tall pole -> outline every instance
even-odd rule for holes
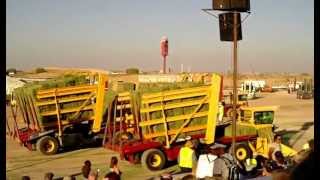
[[[237,100],[237,78],[238,80],[237,74],[238,76],[237,67],[237,23],[237,12],[232,13],[234,14],[233,19],[234,17],[233,30],[233,111],[232,130],[232,153],[235,158],[236,153],[235,153],[236,127],[236,119],[237,114],[236,110]]]

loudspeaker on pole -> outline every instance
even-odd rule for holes
[[[225,13],[219,14],[219,20],[220,36],[220,40],[223,41],[233,41],[233,31],[234,17],[234,13],[232,12],[227,12],[229,13]],[[242,40],[242,34],[241,21],[241,17],[240,13],[236,13],[237,19],[237,41]]]

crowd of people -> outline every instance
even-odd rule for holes
[[[91,162],[90,160],[86,160],[83,165],[81,169],[81,173],[80,176],[82,176],[81,179],[88,180],[96,180],[101,179],[100,171],[99,169],[95,170],[91,168]],[[108,172],[106,174],[102,175],[103,179],[104,180],[119,180],[122,178],[120,178],[122,173],[119,168],[118,165],[118,161],[117,157],[113,156],[110,161],[110,164]],[[45,173],[44,180],[59,180],[57,179],[66,180],[74,180],[76,179],[75,175],[67,176],[66,176],[62,178],[54,178],[54,174],[51,172]],[[29,180],[32,179],[28,176],[22,176],[22,180]]]
[[[306,174],[302,171],[308,169],[308,172],[312,172],[314,166],[314,162],[312,162],[314,154],[314,141],[310,140],[304,149],[294,157],[284,157],[282,152],[281,139],[281,135],[275,135],[274,139],[274,143],[270,144],[268,157],[257,155],[253,158],[248,158],[242,161],[238,161],[231,155],[230,150],[227,150],[227,146],[222,144],[216,143],[210,146],[208,146],[206,152],[198,155],[197,154],[196,148],[191,141],[187,141],[184,147],[180,149],[178,161],[180,171],[170,176],[167,175],[161,179],[173,179],[172,177],[182,173],[188,172],[190,173],[180,179],[209,179],[226,180],[265,179],[277,179],[281,180],[292,179],[307,179],[300,176],[306,176],[313,173]]]
[[[310,179],[306,177],[311,175],[314,169],[315,156],[314,155],[314,141],[310,140],[304,147],[304,151],[301,151],[296,157],[284,157],[281,147],[281,136],[277,135],[274,138],[274,143],[270,145],[268,158],[259,154],[253,158],[248,158],[243,161],[236,160],[229,152],[226,145],[215,143],[212,145],[206,147],[204,152],[198,151],[196,147],[198,145],[189,139],[179,151],[178,161],[179,171],[174,173],[165,173],[160,176],[161,180],[179,179],[186,180],[200,179],[229,180],[244,180],[249,179],[261,180],[274,179],[285,180],[290,179],[294,180],[299,179]],[[107,173],[100,175],[100,169],[95,170],[91,168],[91,162],[88,160],[85,161],[81,169],[81,173],[82,179],[89,180],[95,180],[103,178],[105,180],[120,180],[122,172],[120,170],[117,157],[113,156],[110,160],[110,165]],[[51,172],[49,172],[44,175],[44,180],[53,180],[55,175]],[[67,180],[77,179],[73,176],[68,176],[60,179]],[[29,176],[23,176],[21,180],[30,180]],[[184,176],[180,178],[172,178],[175,176],[179,176],[179,174]]]

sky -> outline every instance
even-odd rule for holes
[[[185,70],[189,69],[199,72],[226,72],[231,69],[232,61],[232,42],[220,42],[218,20],[200,10],[212,7],[212,0],[164,0],[160,1],[140,0],[51,0],[7,0],[6,11],[6,66],[24,70],[42,67],[98,68],[108,70],[121,70],[132,67],[136,67],[142,70],[160,70],[162,66],[159,43],[162,36],[166,35],[169,40],[169,53],[167,65],[176,72],[180,72],[182,63]],[[313,73],[314,51],[314,6],[312,0],[251,0],[251,14],[242,24],[242,39],[238,44],[239,72],[282,72]],[[242,19],[248,14],[242,13]],[[212,12],[217,15],[220,11]]]

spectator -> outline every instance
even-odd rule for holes
[[[194,148],[194,143],[193,145],[192,141],[188,140],[182,148],[180,149],[178,158],[178,162],[181,172],[192,172],[196,164],[197,160],[195,152],[193,148]]]
[[[213,176],[214,162],[214,161],[217,157],[218,156],[214,155],[214,150],[209,147],[208,149],[207,147],[207,153],[200,155],[197,165],[196,174],[196,178],[200,178],[211,177]]]
[[[88,177],[88,180],[98,180],[98,173],[95,171],[91,170]]]
[[[319,157],[317,156],[315,156],[315,154],[313,150],[313,147],[310,148],[312,148],[312,150],[304,160],[299,164],[295,167],[290,175],[290,179],[294,180],[307,179],[314,179],[314,175],[316,175],[312,173],[316,172],[315,167],[315,160],[320,161]],[[313,146],[312,142],[314,141],[310,141],[311,146],[312,146]]]
[[[236,162],[231,155],[231,154],[225,152],[226,145],[216,143],[210,148],[212,149],[216,152],[215,153],[218,157],[214,162],[213,176],[217,179],[227,180],[232,177],[228,177],[231,176],[237,175],[238,174],[233,174],[234,171],[230,171],[236,166]]]
[[[67,176],[62,179],[64,180],[76,180],[74,176]]]
[[[180,180],[196,180],[196,177],[194,175],[190,174],[187,175],[181,178],[183,179]]]
[[[118,165],[118,161],[117,157],[113,156],[111,159],[110,166],[110,170],[111,172],[115,172],[116,173],[120,176],[122,173],[119,169]]]
[[[275,135],[274,137],[274,141],[271,145],[270,143],[269,152],[269,158],[273,160],[275,160],[274,152],[275,153],[277,151],[281,151],[281,147],[282,137],[279,135]]]
[[[241,178],[239,179],[243,179],[254,178],[261,174],[258,171],[257,165],[257,161],[256,159],[252,159],[248,158],[243,164],[243,162],[239,162],[239,171],[241,174]]]
[[[45,174],[44,179],[47,180],[53,180],[54,174],[51,172],[49,172]]]
[[[22,176],[22,180],[31,180],[29,176]]]
[[[86,179],[87,179],[91,170],[91,162],[88,160],[87,159],[84,163],[84,164],[81,170],[82,172],[83,177]]]
[[[114,172],[109,172],[109,173],[105,175],[104,180],[120,180],[120,175]]]
[[[276,161],[275,161],[278,167],[276,168],[279,169],[287,169],[287,164],[283,155],[281,152],[282,151],[276,151],[275,153],[275,157]]]
[[[160,177],[160,180],[172,180],[173,179],[171,175],[168,173],[164,173],[166,174],[162,174]]]

